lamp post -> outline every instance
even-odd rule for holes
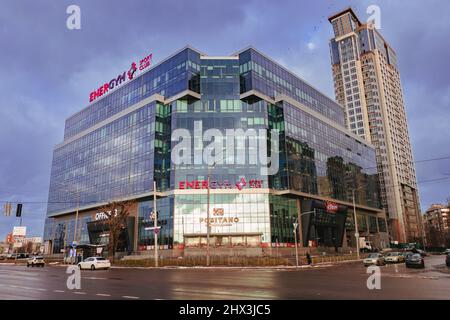
[[[298,218],[298,216],[293,224],[294,230],[295,245],[296,253],[296,266],[298,269],[299,263],[298,251],[297,236],[297,232],[296,230],[299,224]],[[315,208],[313,211],[309,211],[301,213],[299,216],[300,217],[306,214],[315,213]],[[299,230],[299,232],[302,232],[302,230]]]
[[[355,191],[358,189],[352,189],[353,210],[354,215],[355,227],[355,236],[356,242],[357,258],[359,261],[360,257],[360,252],[359,237],[359,233],[357,217],[356,213],[355,196]]]
[[[157,219],[158,221],[157,212],[156,193],[156,180],[154,180],[153,187],[153,193],[154,221],[154,251],[155,267],[158,267],[159,263],[158,258],[158,232]]]
[[[80,199],[80,195],[78,189],[78,185],[77,187],[77,204],[75,220],[74,241],[73,239],[73,241],[76,245],[77,243],[77,235],[78,221],[79,211]]]
[[[297,232],[296,230],[298,226],[298,223],[296,222],[293,223],[294,231],[293,229],[294,235],[295,244],[296,258],[296,266],[298,269],[299,265],[298,253],[297,236]]]
[[[207,232],[206,237],[207,235],[207,242],[206,247],[207,245],[206,260],[206,266],[210,266],[210,217],[210,182],[211,166],[208,166],[207,186]],[[215,164],[215,161],[212,166],[213,168]]]

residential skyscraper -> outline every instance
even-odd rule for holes
[[[329,20],[333,27],[335,37],[330,40],[330,51],[336,100],[344,107],[345,115],[345,124],[349,130],[373,144],[376,148],[377,166],[380,184],[382,204],[387,213],[391,240],[402,242],[412,242],[422,239],[422,230],[416,177],[404,104],[399,70],[398,70],[396,53],[383,37],[373,24],[361,22],[352,9],[348,8],[334,15],[330,16]]]

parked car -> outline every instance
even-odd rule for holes
[[[428,254],[423,250],[417,249],[417,252],[423,257],[428,256]]]
[[[444,252],[445,256],[446,255],[450,254],[450,249],[446,249]]]
[[[450,253],[448,253],[446,257],[446,266],[449,267],[450,267]]]
[[[410,267],[408,268],[414,267],[425,268],[424,258],[423,258],[421,254],[417,253],[413,253],[415,254],[407,255],[405,263],[406,263],[406,267]]]
[[[1,254],[0,256],[0,260],[4,260],[8,258],[7,257],[6,254]]]
[[[409,251],[404,251],[400,253],[405,259],[406,261],[406,257],[409,255],[413,254],[413,252]]]
[[[405,256],[403,255],[399,252],[389,252],[385,257],[385,261],[388,263],[396,263],[405,262]]]
[[[367,258],[363,260],[364,266],[375,265],[379,266],[381,265],[385,265],[386,263],[385,259],[383,255],[379,253],[371,253]]]
[[[39,267],[44,267],[45,265],[45,261],[43,257],[41,256],[34,256],[36,257],[31,257],[31,258],[27,260],[27,267],[33,267],[35,266]]]
[[[17,259],[26,259],[30,256],[29,255],[28,253],[19,253],[15,254],[12,255],[15,255],[17,256]]]
[[[90,257],[77,264],[80,269],[88,269],[92,270],[101,269],[108,269],[112,266],[109,260],[102,257]]]

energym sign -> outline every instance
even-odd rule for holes
[[[89,101],[92,102],[107,93],[111,90],[120,85],[128,80],[132,80],[134,78],[135,74],[138,70],[138,68],[135,62],[132,62],[129,70],[124,72],[120,74],[115,78],[111,79],[109,82],[105,83],[97,89],[91,92],[89,96]],[[139,65],[139,71],[142,71],[150,66],[152,61],[152,54],[151,54],[140,60]]]

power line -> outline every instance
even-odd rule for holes
[[[422,163],[435,161],[444,160],[450,159],[450,156],[443,156],[445,157],[440,157],[413,161],[410,163]],[[380,164],[382,165],[371,167],[362,168],[364,169],[362,170],[369,169],[374,169],[380,167],[384,168],[385,167],[395,166],[398,164]],[[403,164],[405,164],[405,162],[400,163]]]

